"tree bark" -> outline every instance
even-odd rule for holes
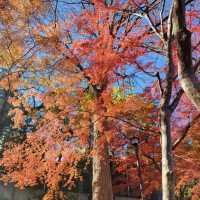
[[[144,200],[144,183],[142,175],[142,169],[141,162],[139,154],[139,148],[137,143],[135,146],[135,150],[137,162],[137,166],[138,176],[140,180],[140,190],[141,198],[139,199]]]
[[[93,174],[92,181],[92,200],[113,200],[112,182],[110,165],[109,160],[108,149],[108,145],[106,141],[103,144],[99,142],[99,134],[100,136],[97,126],[98,120],[98,116],[99,115],[95,114],[92,117],[92,129],[91,133],[93,138],[93,147],[94,153],[92,163],[92,176]],[[90,90],[97,99],[101,94],[105,86],[105,85],[100,88],[97,88],[96,85],[89,84],[88,90]],[[78,62],[77,66],[80,70],[80,71],[84,72],[84,70],[83,66],[79,63]],[[84,76],[88,81],[90,84],[90,77],[88,76],[84,73]],[[100,102],[100,105],[102,105],[102,102]]]
[[[173,169],[172,150],[172,146],[170,126],[170,112],[165,109],[167,108],[161,107],[160,116],[161,128],[160,126],[161,131],[161,135],[162,153],[162,200],[173,200],[175,199],[174,192],[174,176]]]
[[[174,180],[173,163],[172,149],[171,128],[171,116],[176,107],[172,101],[172,105],[171,103],[172,91],[173,88],[174,70],[172,55],[171,48],[171,38],[169,37],[167,43],[167,51],[168,67],[168,71],[167,71],[165,84],[166,84],[164,88],[163,89],[161,84],[162,92],[161,92],[160,113],[160,121],[161,143],[162,165],[162,200],[175,200],[175,184]],[[171,31],[169,29],[169,35]]]
[[[200,113],[200,85],[198,80],[195,76],[195,72],[192,66],[192,57],[191,36],[191,32],[187,29],[185,19],[185,0],[174,0],[173,5],[173,13],[172,17],[173,27],[173,36],[175,37],[177,49],[178,61],[178,77],[180,81],[181,86],[187,96]]]
[[[97,128],[97,126],[98,120],[96,115],[94,115],[93,120],[93,133],[94,141],[93,148],[95,152],[94,151],[93,160],[93,171],[92,190],[92,200],[113,200],[112,186],[111,175],[111,174],[108,151],[108,145],[106,141],[102,143],[99,142],[99,134]]]

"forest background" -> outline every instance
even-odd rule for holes
[[[200,11],[199,0],[189,0],[185,1],[175,0],[134,0],[130,1],[100,0],[87,1],[43,0],[1,0],[0,5],[0,86],[1,90],[0,119],[1,145],[1,180],[6,183],[12,182],[21,188],[38,185],[44,185],[47,189],[43,199],[65,199],[64,190],[72,190],[85,178],[84,174],[90,172],[91,176],[89,191],[93,200],[112,200],[115,195],[128,191],[129,195],[135,195],[142,199],[146,199],[157,191],[162,191],[162,200],[188,199],[199,200],[200,196],[199,142],[200,94],[199,75]]]

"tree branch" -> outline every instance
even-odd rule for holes
[[[176,108],[181,98],[184,93],[183,89],[181,89],[177,92],[176,96],[173,101],[169,107],[170,107],[170,112],[172,113]]]
[[[177,139],[174,143],[172,147],[172,150],[175,150],[178,145],[184,140],[188,133],[191,127],[196,123],[199,118],[200,120],[200,114],[198,114],[193,120],[193,121],[188,124],[185,128],[184,132],[183,133],[180,137],[180,138]]]

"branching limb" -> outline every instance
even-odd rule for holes
[[[162,84],[162,82],[159,72],[158,73],[157,71],[156,76],[158,80],[159,85],[161,93],[162,96],[164,92],[164,90]]]
[[[200,119],[200,114],[199,114],[192,120],[194,121],[190,122],[189,123],[185,128],[185,130],[184,130],[182,135],[175,141],[172,147],[173,150],[175,150],[178,145],[184,140],[188,133],[190,129],[197,121],[198,120]]]
[[[162,37],[164,37],[164,32],[163,19],[163,14],[165,6],[165,2],[166,4],[165,0],[161,0],[161,5],[160,16],[161,30]]]
[[[176,96],[173,101],[169,107],[170,107],[170,112],[172,113],[176,108],[181,98],[184,93],[183,89],[181,89],[177,92]]]

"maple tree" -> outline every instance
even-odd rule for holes
[[[132,184],[139,188],[141,199],[160,187],[160,174],[162,171],[162,184],[163,200],[175,200],[175,176],[184,181],[189,181],[197,177],[181,178],[184,165],[175,158],[182,152],[174,150],[175,159],[173,159],[173,150],[182,143],[187,134],[188,121],[195,119],[196,112],[185,96],[184,91],[198,109],[198,79],[194,78],[199,65],[198,58],[199,26],[196,22],[199,15],[199,8],[196,1],[186,1],[186,15],[182,9],[185,5],[181,5],[180,1],[173,0],[173,7],[169,9],[169,2],[161,1],[129,1],[125,2],[115,1],[84,1],[70,5],[77,11],[68,13],[70,3],[57,1],[52,4],[50,0],[45,2],[35,1],[9,1],[1,4],[0,10],[3,16],[1,20],[1,30],[2,50],[1,61],[2,71],[1,84],[4,89],[8,91],[8,100],[14,106],[10,113],[13,120],[13,127],[24,130],[26,139],[16,144],[12,142],[8,143],[1,163],[7,173],[3,176],[3,180],[15,182],[21,187],[42,183],[48,185],[49,191],[44,198],[62,198],[57,191],[65,185],[71,188],[81,176],[76,164],[88,156],[92,158],[93,170],[92,190],[94,200],[107,199],[113,199],[113,190],[118,191],[128,187]],[[194,70],[184,71],[186,65],[192,68],[191,56],[187,56],[191,41],[187,37],[179,39],[179,32],[184,32],[186,23],[195,36],[192,40],[194,47]],[[113,178],[113,189],[110,165],[110,160],[118,165],[113,173],[129,174],[128,180],[120,175],[120,184]],[[127,145],[133,147],[132,153],[122,160]],[[143,89],[139,89],[142,77],[144,78]],[[133,138],[137,138],[138,144],[131,144]],[[194,190],[194,198],[198,197],[198,189]],[[110,155],[111,151],[119,151],[117,155]],[[161,147],[158,143],[161,134]],[[192,154],[196,160],[195,149]],[[191,111],[190,119],[186,118]],[[176,187],[180,188],[181,180]],[[16,157],[12,152],[18,152]],[[178,68],[175,64],[178,59]],[[42,167],[35,170],[38,165]],[[189,81],[190,86],[184,81]]]

